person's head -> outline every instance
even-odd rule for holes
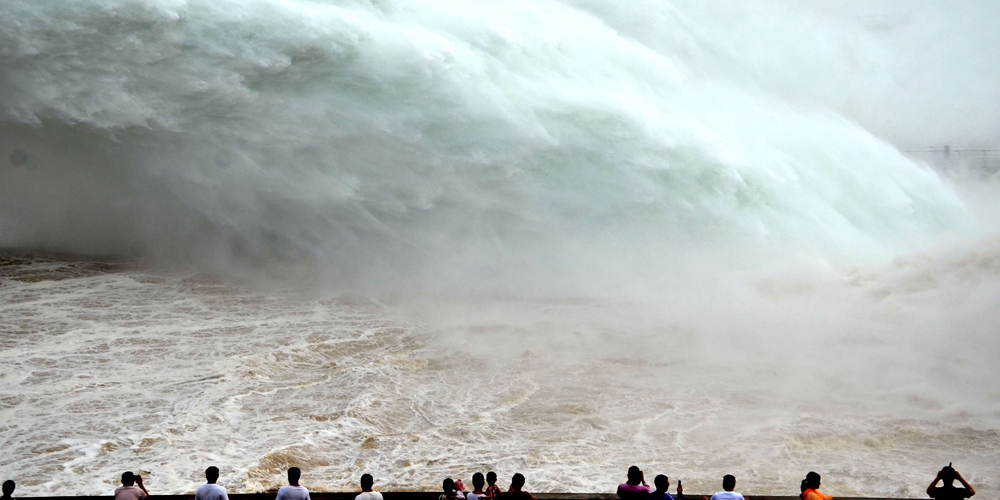
[[[520,491],[523,487],[525,483],[525,477],[520,473],[515,473],[512,478],[511,483],[511,488],[515,491]]]
[[[5,480],[2,485],[2,494],[6,497],[10,497],[14,491],[16,486],[14,480]]]
[[[287,471],[288,482],[292,485],[297,485],[301,476],[301,470],[296,467],[290,467]]]
[[[133,486],[135,483],[135,475],[130,471],[125,471],[121,477],[121,481],[124,486]]]
[[[666,491],[669,487],[669,480],[667,476],[661,474],[654,477],[654,484],[657,491]]]
[[[454,480],[450,478],[444,479],[442,484],[443,492],[447,495],[449,495],[455,491],[455,487]]]
[[[484,475],[478,472],[473,475],[472,479],[474,488],[477,491],[482,490],[485,483]]]
[[[735,476],[731,475],[724,475],[722,484],[725,491],[734,491],[736,484],[736,480]]]
[[[361,474],[361,491],[371,491],[372,487],[375,483],[375,478],[370,474]]]
[[[460,478],[455,480],[455,486],[456,490],[461,491],[465,491],[465,487],[463,482]]]
[[[486,480],[489,485],[495,485],[497,480],[497,474],[493,471],[489,471],[486,476]]]
[[[952,485],[956,477],[955,469],[950,465],[942,468],[939,474],[940,477],[944,483],[944,484],[949,486]]]
[[[636,466],[634,465],[629,467],[627,474],[629,484],[639,484],[642,480],[642,471]]]
[[[802,484],[803,486],[803,491],[806,489],[819,489],[821,481],[821,477],[817,472],[810,471],[807,475]]]
[[[205,474],[207,483],[212,484],[216,483],[219,477],[220,473],[218,468],[214,466],[210,466],[205,470]]]

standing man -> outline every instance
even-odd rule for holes
[[[381,493],[373,491],[373,476],[366,473],[361,476],[360,482],[362,490],[362,493],[356,496],[355,500],[383,500]]]
[[[310,500],[309,494],[307,489],[299,485],[299,481],[301,474],[300,468],[292,467],[288,469],[287,474],[289,485],[283,486],[278,490],[276,500]]]
[[[216,484],[220,474],[219,468],[211,465],[205,472],[207,482],[196,490],[195,495],[195,500],[229,500],[226,489]]]
[[[950,465],[941,469],[934,480],[927,489],[927,494],[932,498],[939,500],[962,500],[975,495],[975,491],[973,487],[965,481],[963,477]],[[956,479],[961,482],[964,488],[956,488],[953,483]],[[936,487],[939,480],[944,484],[940,487]]]
[[[122,486],[116,489],[114,493],[115,500],[140,500],[148,497],[149,493],[144,486],[141,476],[130,471],[125,471],[121,477]]]

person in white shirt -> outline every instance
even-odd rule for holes
[[[226,489],[216,484],[220,474],[219,469],[214,466],[210,466],[205,472],[207,483],[199,487],[195,493],[195,500],[229,500]]]
[[[745,500],[743,495],[734,491],[736,483],[736,478],[732,475],[725,475],[723,479],[723,487],[724,491],[713,494],[710,500]]]
[[[122,486],[116,489],[114,493],[115,500],[140,500],[148,497],[149,493],[143,485],[141,476],[134,474],[130,471],[126,471],[121,475]]]
[[[355,500],[383,500],[382,494],[378,492],[373,492],[373,476],[366,473],[361,476],[360,482],[362,490],[362,493],[356,496]]]
[[[300,468],[294,467],[290,467],[287,472],[289,485],[283,486],[278,490],[276,500],[310,500],[309,494],[307,489],[299,485],[299,481],[301,474]]]
[[[474,489],[474,491],[466,494],[466,500],[479,500],[486,495],[483,489],[485,483],[485,479],[482,473],[476,472],[472,478]]]

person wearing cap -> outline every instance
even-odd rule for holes
[[[927,494],[932,498],[939,500],[962,500],[975,495],[975,490],[950,464],[940,470],[934,480],[927,489]],[[957,479],[963,486],[962,488],[955,487],[953,482]],[[936,486],[940,480],[943,483],[941,487]]]

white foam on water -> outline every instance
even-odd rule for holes
[[[139,268],[84,270],[55,260],[29,259],[7,266],[2,286],[0,378],[3,382],[2,471],[18,480],[22,494],[110,494],[122,469],[141,470],[154,492],[190,493],[209,464],[222,468],[222,482],[232,491],[261,491],[278,487],[288,465],[303,467],[308,487],[318,490],[350,490],[361,472],[372,472],[383,489],[434,489],[442,477],[470,477],[474,471],[524,472],[533,491],[609,491],[629,464],[684,480],[690,491],[712,491],[719,476],[734,472],[745,492],[793,494],[803,471],[820,470],[827,490],[839,495],[916,496],[940,462],[954,461],[984,495],[997,488],[995,452],[1000,436],[1000,391],[989,367],[1000,348],[991,325],[996,325],[1000,246],[993,240],[952,262],[937,256],[916,257],[885,268],[850,270],[836,277],[754,279],[734,294],[746,308],[681,300],[666,305],[624,302],[493,299],[428,299],[391,304],[314,298],[298,293],[260,293],[201,277],[152,274]]]

